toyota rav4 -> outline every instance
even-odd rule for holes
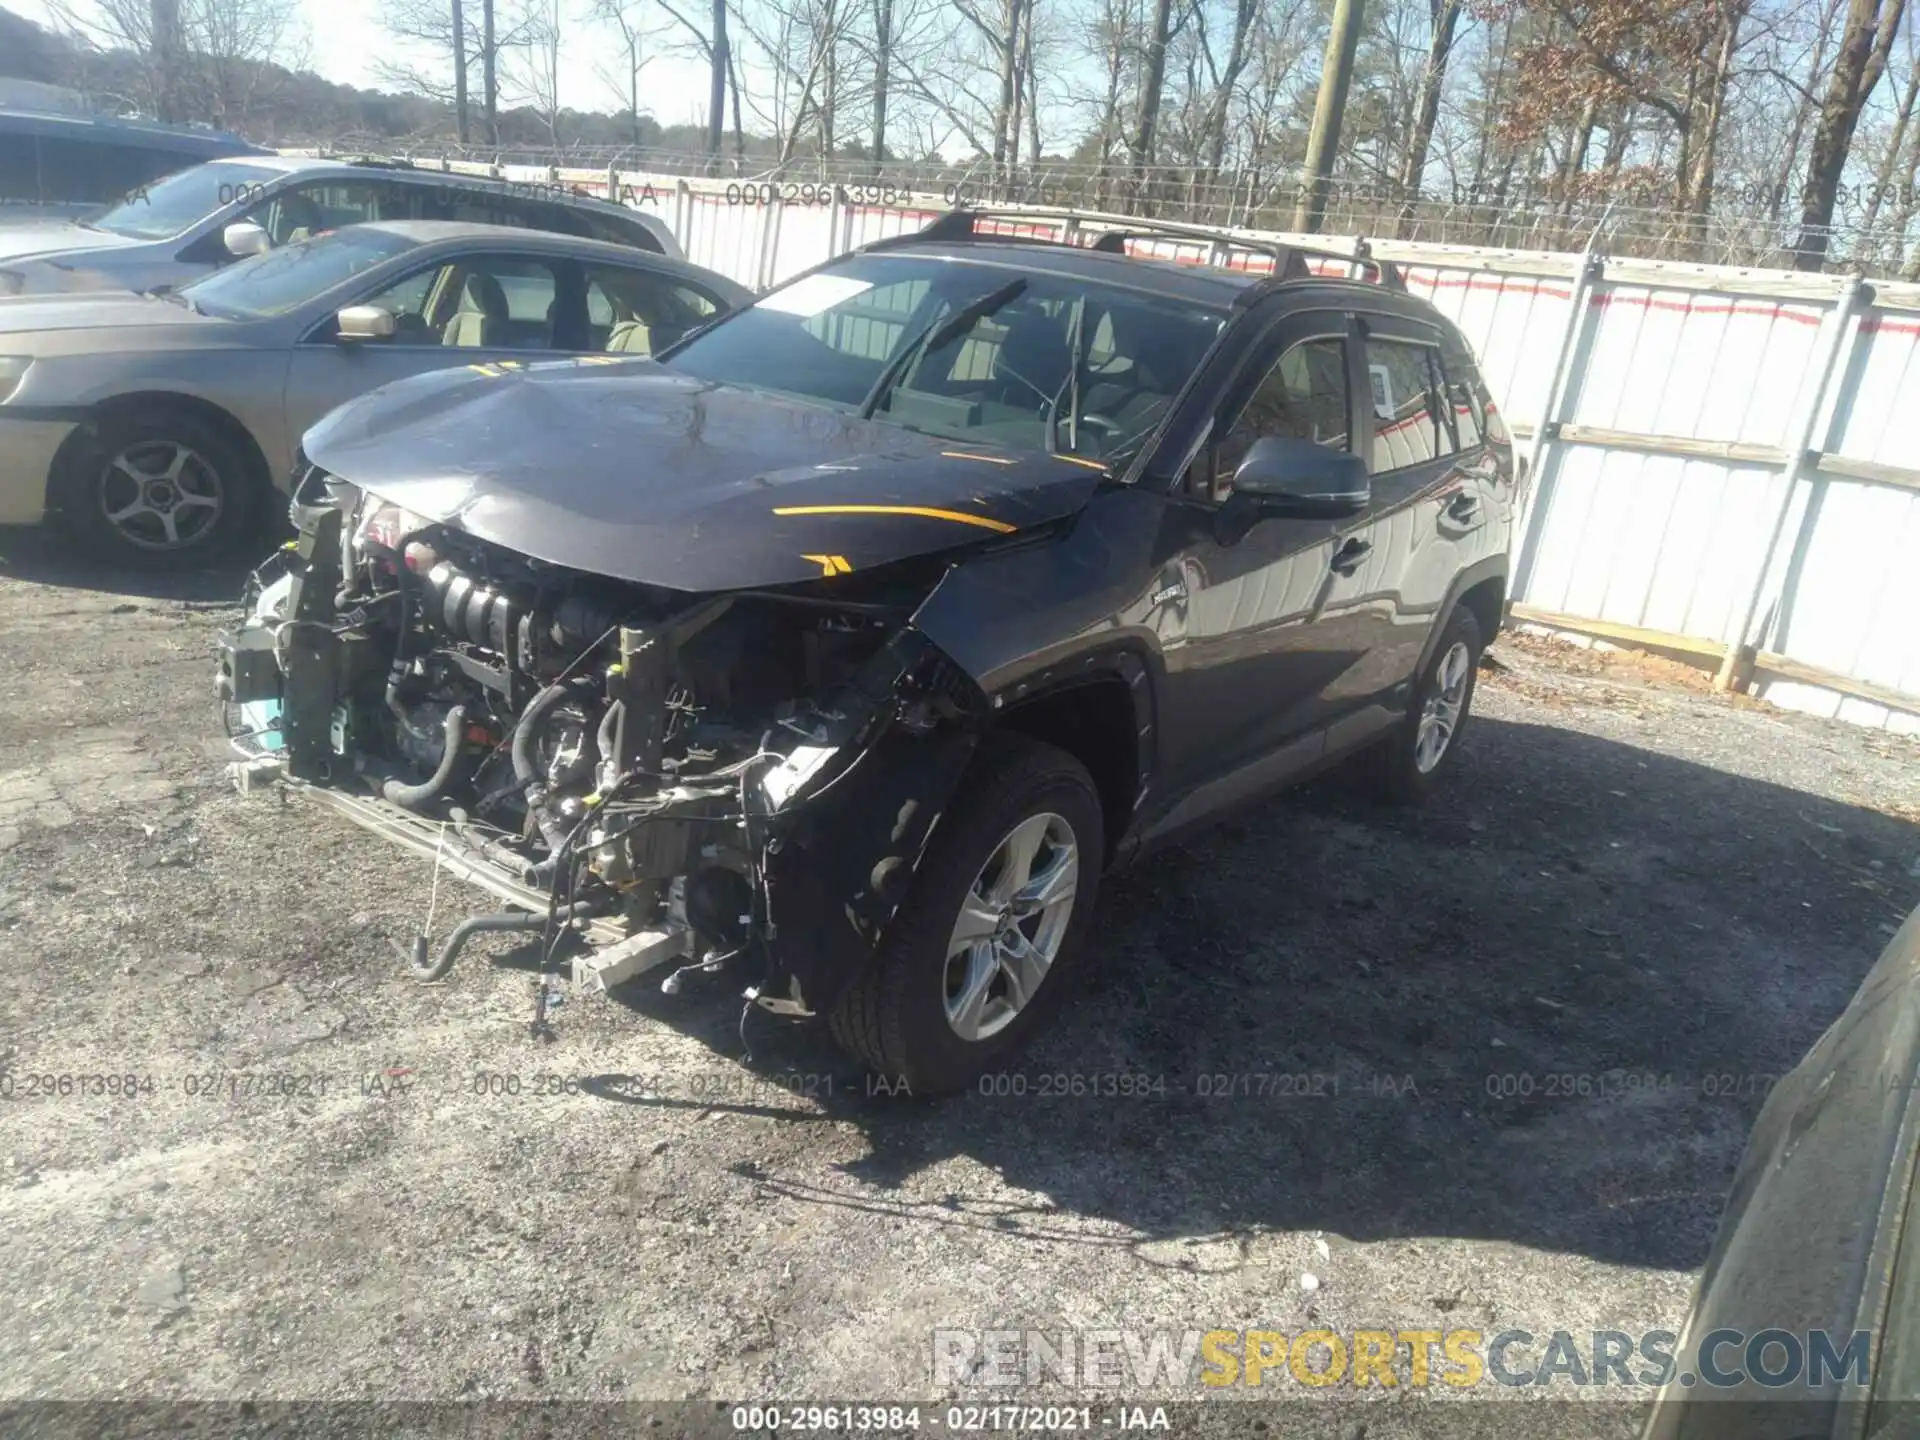
[[[223,642],[220,679],[242,780],[295,785],[507,902],[411,954],[416,975],[438,979],[475,932],[540,931],[552,981],[568,938],[573,983],[607,986],[657,966],[737,974],[751,1004],[780,1015],[823,1017],[842,1044],[892,1081],[933,1093],[963,1087],[1021,1047],[1062,1001],[1089,947],[1102,874],[1239,803],[1363,749],[1391,792],[1419,798],[1448,771],[1469,714],[1479,653],[1501,624],[1518,496],[1511,443],[1464,338],[1387,265],[1142,222],[1121,232],[1068,216],[1053,239],[1020,238],[982,212],[960,212],[833,260],[644,359],[609,355],[523,367],[504,362],[409,378],[344,405],[307,433],[293,500],[298,539],[255,578],[246,622]],[[1141,256],[1145,243],[1198,246],[1200,264]]]

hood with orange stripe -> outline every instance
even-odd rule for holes
[[[647,360],[593,357],[529,367],[480,363],[403,380],[348,403],[309,430],[302,447],[312,464],[417,514],[544,561],[615,578],[686,591],[709,592],[818,580],[1006,536],[1072,515],[1084,505],[1105,472],[1088,462],[942,439],[815,405],[685,377]]]

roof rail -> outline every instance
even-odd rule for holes
[[[1038,237],[999,237],[976,228],[981,220],[1012,222],[1067,221],[1065,236],[1058,243],[1078,245],[1073,236],[1080,226],[1096,220],[1100,226],[1089,248],[1106,253],[1122,253],[1129,239],[1176,239],[1210,241],[1218,254],[1226,247],[1237,247],[1266,255],[1274,261],[1274,280],[1314,279],[1308,258],[1326,259],[1368,270],[1383,288],[1405,291],[1404,276],[1392,262],[1375,259],[1363,237],[1352,254],[1243,235],[1224,229],[1129,217],[1109,228],[1107,222],[1118,217],[1092,216],[1070,209],[1043,209],[956,208],[943,214],[918,231],[892,237],[876,245],[890,245],[923,240],[1026,239]]]

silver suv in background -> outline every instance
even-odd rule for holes
[[[510,226],[614,243],[679,259],[682,253],[669,227],[657,217],[553,185],[522,183],[416,168],[402,162],[261,155],[210,161],[131,189],[118,203],[87,219],[62,223],[34,220],[0,224],[0,297],[88,289],[147,290],[178,287],[238,258],[332,230],[370,221],[438,220]]]

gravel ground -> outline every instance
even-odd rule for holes
[[[474,949],[441,985],[413,984],[395,952],[429,911],[428,869],[297,797],[236,795],[221,777],[210,683],[213,635],[236,618],[231,575],[148,585],[36,561],[29,534],[0,578],[0,928],[9,962],[0,981],[0,1290],[14,1319],[0,1331],[0,1398],[294,1400],[928,1398],[954,1393],[932,1373],[935,1328],[1328,1329],[1677,1329],[1743,1139],[1767,1088],[1837,1014],[1906,909],[1920,899],[1920,751],[1910,742],[1713,697],[1689,671],[1510,636],[1497,645],[1451,789],[1423,812],[1391,812],[1331,779],[1145,863],[1104,890],[1091,986],[1003,1089],[939,1104],[879,1094],[817,1034],[754,1015],[743,1051],[737,996],[714,984],[668,998],[646,979],[616,997],[569,995],[549,1044],[529,1038],[534,979],[524,950]],[[66,1092],[33,1076],[136,1076],[133,1095]],[[487,902],[452,881],[439,890],[436,932]],[[1591,1422],[1552,1433],[1625,1433],[1619,1407],[1593,1407]],[[1053,1382],[988,1398],[1089,1397]],[[1143,1095],[1075,1094],[1115,1075]]]

